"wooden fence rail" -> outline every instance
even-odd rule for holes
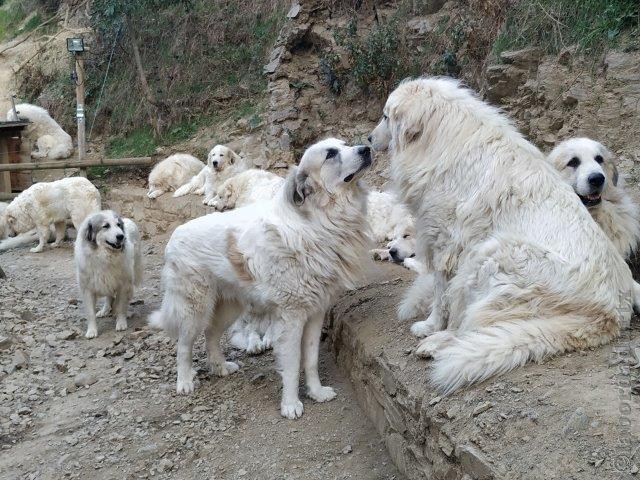
[[[152,164],[156,159],[152,157],[134,157],[129,158],[105,159],[99,162],[91,161],[56,161],[32,163],[14,163],[0,164],[0,172],[5,171],[43,170],[48,169],[84,168],[99,166],[125,166],[148,165]]]

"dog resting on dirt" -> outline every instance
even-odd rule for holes
[[[148,197],[154,199],[162,195],[167,192],[177,189],[200,171],[203,167],[203,163],[195,157],[191,155],[183,153],[178,153],[172,155],[161,161],[150,172],[148,181],[149,187]]]
[[[55,240],[51,247],[57,247],[64,239],[67,221],[69,218],[77,231],[84,219],[90,214],[100,210],[100,194],[96,187],[88,180],[82,177],[71,177],[51,182],[40,182],[33,185],[19,194],[5,209],[0,216],[0,231],[11,237],[28,232],[35,228],[37,232],[39,242],[37,246],[29,250],[34,253],[42,252],[50,236],[51,227],[55,228]]]
[[[9,232],[4,230],[7,226],[5,221],[0,226],[3,229],[0,232],[0,252],[12,249],[38,241],[38,235],[36,229],[29,230],[28,232],[22,233],[11,238],[6,238],[9,234]],[[3,218],[3,213],[9,204],[4,202],[0,202],[0,219]]]
[[[433,308],[426,325],[432,334],[419,343],[416,354],[435,359],[430,379],[444,395],[466,385],[558,353],[602,345],[618,335],[621,325],[628,324],[632,311],[633,280],[628,266],[569,186],[534,146],[527,141],[498,110],[488,105],[453,80],[422,78],[403,82],[387,99],[382,120],[370,136],[375,149],[391,148],[391,176],[417,221],[418,248],[423,250],[428,269],[435,271]]]
[[[244,206],[254,203],[272,200],[281,187],[284,182],[284,178],[270,172],[258,169],[249,169],[227,179],[217,189],[217,196],[214,205],[217,210],[222,211]]]
[[[116,316],[116,331],[127,330],[127,309],[133,293],[134,286],[139,284],[142,278],[142,269],[140,235],[136,224],[130,219],[121,217],[113,211],[105,210],[89,216],[81,225],[76,239],[74,252],[78,282],[86,310],[88,325],[85,338],[95,338],[98,334],[96,317],[104,317],[110,314],[112,307]],[[96,297],[105,297],[105,304],[96,315]]]
[[[237,371],[238,365],[225,359],[220,349],[220,337],[245,309],[250,308],[256,315],[269,315],[279,319],[279,331],[274,340],[274,346],[283,384],[281,415],[292,419],[302,416],[303,406],[298,397],[299,368],[302,355],[309,397],[320,402],[331,400],[337,395],[332,388],[321,385],[317,369],[320,333],[325,313],[344,289],[354,287],[368,264],[369,237],[366,222],[366,191],[358,179],[371,164],[370,148],[363,146],[348,146],[336,139],[327,139],[307,148],[298,166],[292,169],[273,201],[256,204],[222,213],[214,213],[193,220],[177,228],[167,243],[163,273],[164,295],[161,308],[150,316],[150,325],[166,330],[177,342],[177,393],[193,392],[192,348],[196,337],[204,331],[211,370],[221,377]]]
[[[73,151],[73,144],[71,136],[63,130],[61,126],[50,116],[46,109],[35,105],[23,103],[15,106],[16,110],[10,109],[7,114],[7,120],[12,121],[17,121],[20,119],[27,119],[32,123],[26,127],[24,135],[38,148],[30,153],[32,157],[38,159],[46,159],[51,160],[69,158]]]

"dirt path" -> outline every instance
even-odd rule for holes
[[[145,316],[160,303],[159,278],[164,243],[146,243],[146,279],[134,298],[129,328],[124,334],[114,332],[114,319],[99,319],[100,336],[94,340],[85,340],[82,308],[75,285],[71,244],[36,255],[24,249],[0,254],[0,264],[8,276],[0,284],[0,479],[118,478],[235,479],[387,479],[400,478],[377,434],[357,405],[350,384],[342,378],[323,344],[321,376],[340,393],[338,399],[327,404],[316,404],[304,398],[305,416],[299,421],[282,420],[278,411],[280,384],[271,353],[255,358],[227,349],[227,356],[236,357],[243,365],[239,373],[223,379],[211,378],[205,370],[205,353],[202,341],[196,348],[195,366],[199,369],[197,392],[191,396],[175,395],[175,347],[165,334],[147,329]]]

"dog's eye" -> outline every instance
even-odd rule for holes
[[[567,164],[567,166],[573,168],[577,168],[580,164],[580,159],[577,157],[573,157]]]
[[[109,229],[110,227],[110,225],[109,224],[105,224],[104,226],[103,224],[103,229]]]
[[[410,237],[410,235],[408,234],[406,234],[401,238],[406,239]]]
[[[329,149],[328,149],[326,157],[326,159],[330,159],[336,157],[338,154],[338,150],[333,148]]]
[[[596,155],[594,158],[597,163],[600,164],[604,162],[602,161],[604,161],[602,156],[600,155]]]
[[[384,115],[383,113],[382,118],[384,121],[388,120],[388,117],[385,113]]]

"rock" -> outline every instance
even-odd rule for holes
[[[286,16],[290,19],[296,18],[299,14],[301,10],[301,5],[297,2],[293,2]]]
[[[64,340],[71,340],[77,337],[78,333],[77,331],[71,330],[64,330],[58,334],[58,338]]]
[[[83,387],[92,385],[97,382],[97,378],[92,374],[85,372],[78,374],[74,379],[74,385],[77,387]]]
[[[470,445],[463,445],[456,448],[456,453],[463,468],[465,473],[469,474],[473,478],[479,480],[491,479],[495,476],[492,468],[489,462],[479,450]]]
[[[21,350],[16,350],[12,358],[11,363],[16,369],[21,369],[27,367],[29,362],[28,356]]]
[[[69,304],[72,305],[78,305],[78,299],[74,298],[70,298],[68,301]]]
[[[242,469],[238,470],[238,476],[244,476],[248,474],[247,470],[240,468]]]
[[[573,435],[587,429],[590,423],[590,419],[582,407],[578,407],[572,414],[567,421],[567,423],[563,429],[563,435]]]
[[[135,356],[135,352],[131,350],[127,350],[124,354],[123,357],[125,360],[129,360],[133,358]]]
[[[0,335],[0,349],[6,349],[11,346],[11,345],[14,341],[13,337]]]
[[[422,36],[433,31],[434,31],[435,27],[432,21],[424,17],[419,17],[411,19],[407,22],[406,26],[413,36]]]
[[[489,402],[482,402],[475,407],[472,413],[472,416],[476,416],[492,408],[493,407],[493,403]]]
[[[52,347],[56,347],[57,345],[57,339],[56,335],[52,334],[49,334],[45,336],[45,340],[48,345]]]
[[[342,450],[342,454],[348,454],[352,453],[353,450],[352,445],[348,444]]]
[[[157,470],[161,473],[171,471],[174,465],[172,461],[166,458],[164,458],[160,460]]]
[[[571,46],[563,48],[558,55],[558,59],[557,60],[559,64],[566,66],[570,64],[573,56],[577,50],[577,45],[573,45],[575,46]]]
[[[500,58],[504,63],[513,65],[520,68],[531,70],[536,69],[542,57],[542,50],[536,47],[527,48],[515,51],[505,51],[500,54]]]
[[[429,405],[432,406],[438,404],[442,399],[442,397],[440,396],[436,396],[429,401]]]
[[[281,58],[284,51],[284,47],[282,46],[277,47],[271,52],[268,63],[263,68],[263,73],[268,75],[269,74],[274,74],[280,64]]]
[[[21,415],[27,415],[31,413],[32,411],[29,407],[23,406],[25,407],[20,407],[17,411],[18,414]]]

